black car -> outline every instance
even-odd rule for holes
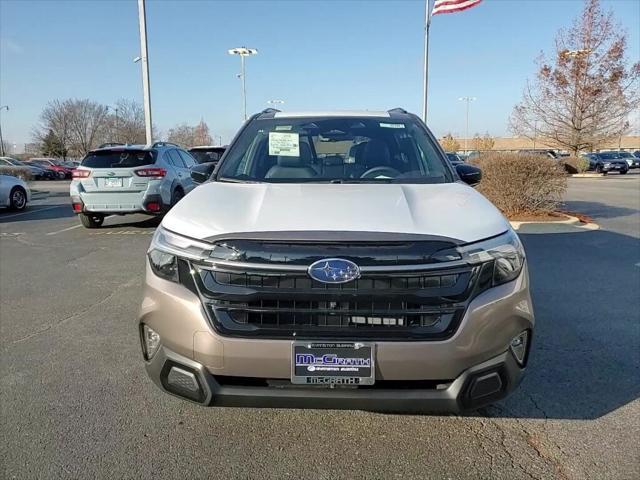
[[[626,160],[619,158],[617,152],[602,152],[598,153],[590,153],[582,155],[589,160],[590,165],[588,170],[593,170],[599,173],[607,174],[607,173],[615,171],[621,174],[626,174],[629,169],[629,165]]]
[[[446,155],[451,164],[455,167],[456,165],[464,163],[464,162],[457,153],[451,152],[446,152]]]
[[[189,149],[189,153],[194,157],[199,164],[208,163],[212,163],[217,164],[218,160],[219,161],[226,149],[226,146],[196,146]]]
[[[524,150],[519,150],[518,153],[524,155],[536,155],[543,156],[549,158],[555,159],[559,158],[555,151],[548,149],[522,149]]]
[[[640,168],[640,159],[630,152],[624,151],[613,151],[611,152],[600,152],[603,153],[612,153],[617,155],[617,157],[626,161],[629,167],[629,169]]]

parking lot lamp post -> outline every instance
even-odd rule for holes
[[[133,62],[141,62],[143,85],[143,94],[145,121],[145,126],[146,142],[149,146],[153,143],[150,92],[149,68],[148,61],[147,34],[146,21],[145,0],[138,0],[139,25],[140,37],[140,57],[137,57]]]
[[[4,144],[2,135],[1,122],[1,114],[0,116],[0,153],[3,157],[5,155]],[[9,106],[7,105],[3,105],[5,106],[0,106],[0,115],[2,111],[5,108],[8,112],[9,110]]]
[[[239,75],[242,85],[243,111],[243,118],[246,122],[247,116],[246,88],[245,61],[245,57],[257,54],[259,52],[255,49],[244,47],[237,48],[229,49],[228,52],[231,55],[239,55],[241,60],[241,72]]]
[[[467,152],[469,129],[469,107],[471,102],[476,100],[476,97],[472,97],[466,96],[465,97],[461,97],[460,96],[459,101],[464,101],[466,104],[466,120],[465,135],[464,148],[466,154]]]

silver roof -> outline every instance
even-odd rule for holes
[[[365,110],[363,111],[351,110],[345,111],[311,111],[289,112],[276,112],[273,118],[289,118],[312,117],[379,117],[390,118],[390,114],[385,111],[371,111]]]

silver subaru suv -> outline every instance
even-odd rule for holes
[[[156,215],[164,213],[196,186],[190,175],[190,169],[198,163],[189,153],[174,144],[163,142],[157,142],[150,146],[134,145],[106,144],[88,153],[78,168],[74,171],[70,189],[73,210],[79,217],[83,225],[88,228],[97,228],[101,226],[106,215],[118,214],[143,213]]]
[[[252,117],[242,128],[214,170],[211,164],[200,164],[192,170],[193,179],[203,183],[164,217],[148,249],[144,295],[138,320],[143,355],[149,376],[163,391],[204,405],[254,407],[295,407],[450,412],[476,409],[507,396],[518,384],[525,373],[534,320],[525,252],[517,235],[497,208],[472,187],[482,179],[480,169],[465,163],[453,166],[426,125],[417,117],[399,108],[385,112],[281,112],[269,109]]]

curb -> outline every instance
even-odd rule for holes
[[[577,217],[566,215],[567,219],[563,220],[546,222],[536,221],[510,221],[511,227],[519,233],[534,234],[561,233],[575,233],[593,231],[600,229],[599,224],[593,223],[582,223]]]
[[[604,174],[594,173],[582,173],[578,174],[572,174],[571,177],[576,178],[604,178],[605,176]]]

